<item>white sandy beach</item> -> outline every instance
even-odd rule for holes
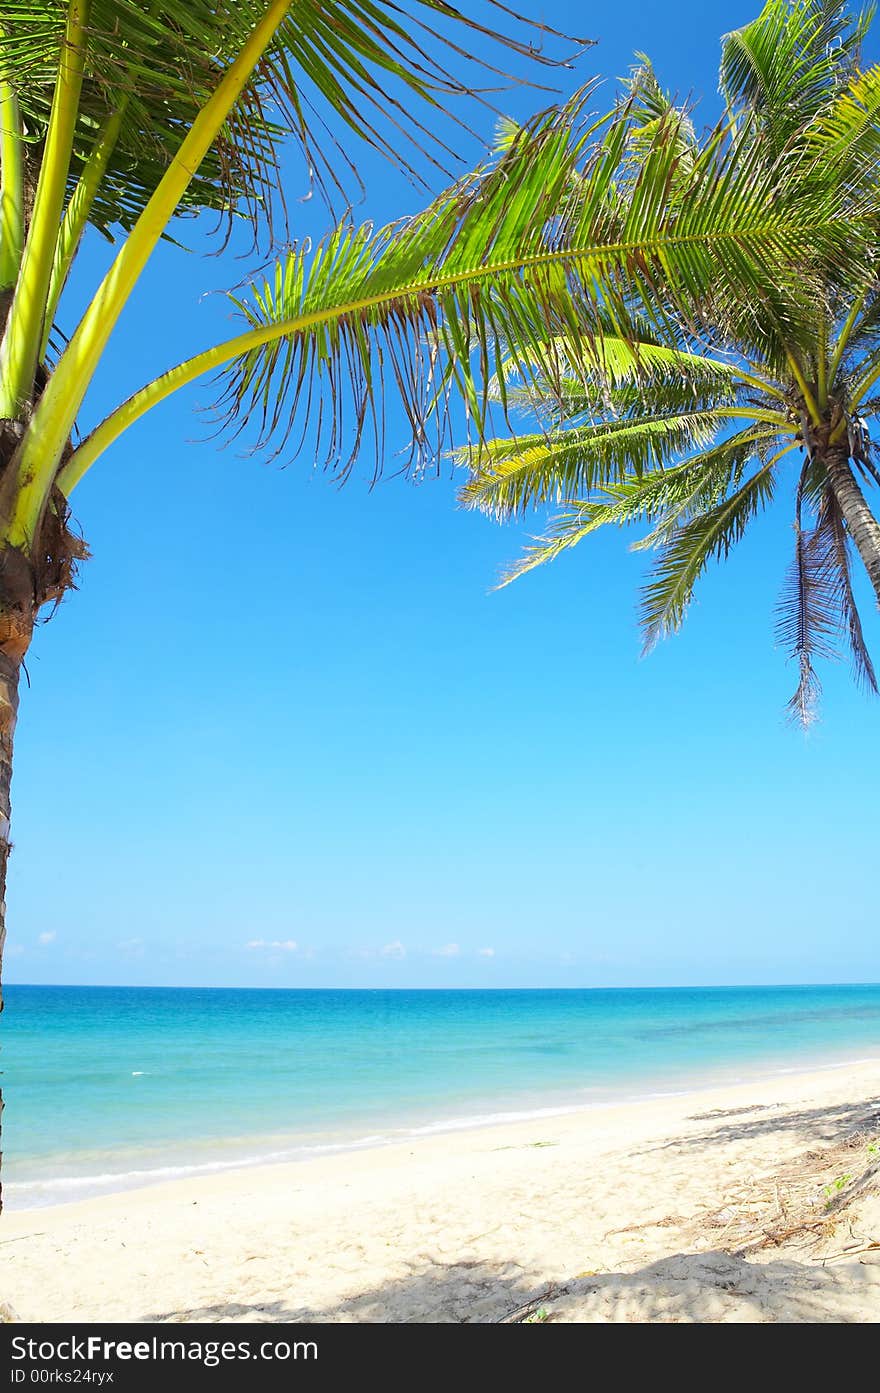
[[[880,1060],[668,1098],[431,1137],[390,1147],[178,1181],[62,1206],[3,1216],[1,1302],[25,1321],[331,1321],[431,1322],[545,1319],[569,1321],[872,1321],[880,1319],[880,1194],[867,1188],[839,1212],[826,1206],[841,1176],[857,1177],[879,1159],[868,1147],[880,1129]]]

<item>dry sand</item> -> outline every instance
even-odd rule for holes
[[[0,1300],[25,1321],[359,1321],[406,1322],[536,1320],[589,1321],[874,1321],[880,1318],[880,1195],[858,1178],[879,1159],[871,1147],[880,1130],[880,1061],[423,1139],[401,1145],[175,1182],[73,1204],[5,1215],[0,1230]],[[842,1197],[850,1202],[840,1209],[834,1182],[847,1174]]]

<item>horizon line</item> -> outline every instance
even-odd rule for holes
[[[4,982],[4,989],[100,990],[233,991],[300,991],[403,992],[407,991],[444,992],[554,991],[559,992],[590,991],[653,991],[783,989],[817,987],[880,987],[880,980],[860,980],[770,982],[764,981],[652,984],[562,986],[550,984],[526,986],[516,985],[443,986],[439,985],[292,985],[258,984],[224,985],[215,984],[105,983]]]

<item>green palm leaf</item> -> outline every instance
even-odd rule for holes
[[[878,688],[875,670],[868,650],[853,591],[849,537],[839,503],[827,484],[823,487],[815,528],[803,530],[800,514],[808,473],[805,469],[799,494],[795,556],[779,608],[778,637],[799,665],[799,683],[789,703],[789,711],[801,724],[808,725],[814,718],[821,687],[813,665],[815,657],[832,658],[838,657],[837,638],[842,635],[849,645],[855,681],[877,694]]]
[[[539,347],[512,339],[495,391],[505,408],[518,407],[546,428],[505,439],[479,440],[456,456],[471,472],[462,501],[498,518],[518,516],[531,505],[561,504],[547,530],[503,576],[503,584],[572,548],[602,525],[651,525],[634,547],[660,551],[642,599],[646,646],[680,626],[698,579],[712,558],[724,558],[774,493],[777,462],[799,445],[805,453],[801,499],[819,513],[815,529],[799,529],[797,553],[783,608],[780,636],[800,665],[800,682],[791,707],[803,722],[811,717],[818,689],[814,659],[832,654],[831,633],[843,630],[851,646],[855,675],[872,691],[877,686],[851,584],[849,547],[854,542],[880,597],[880,529],[857,482],[880,483],[870,425],[880,412],[880,302],[875,254],[878,219],[876,167],[880,161],[880,68],[859,71],[860,47],[874,10],[852,17],[842,0],[769,0],[756,20],[723,40],[721,83],[729,125],[697,138],[684,110],[676,109],[645,60],[627,85],[628,126],[613,187],[621,208],[619,225],[653,249],[653,219],[682,235],[716,220],[715,192],[728,198],[728,211],[749,206],[751,190],[761,187],[766,209],[793,195],[803,210],[834,205],[853,238],[846,250],[832,237],[806,248],[777,276],[765,275],[754,247],[721,239],[705,264],[699,239],[655,252],[650,290],[628,261],[597,288],[592,324],[584,324],[585,291],[576,290],[581,316],[574,333],[548,331]],[[661,188],[653,181],[662,150],[675,142],[680,159]],[[688,443],[683,428],[688,411],[700,418],[699,437]]]
[[[757,19],[723,38],[720,85],[731,112],[741,121],[741,135],[750,140],[756,131],[772,158],[786,150],[796,138],[801,138],[809,122],[826,106],[829,96],[851,78],[858,61],[861,44],[873,14],[873,7],[854,19],[844,0],[813,0],[792,4],[790,0],[768,0]]]
[[[805,531],[801,524],[803,474],[798,492],[795,555],[779,606],[777,637],[797,662],[799,671],[798,685],[788,704],[789,713],[805,727],[812,723],[821,687],[814,665],[815,657],[833,658],[837,656],[835,641],[838,625],[837,579],[825,537],[816,531]]]
[[[675,529],[664,545],[642,597],[641,618],[645,636],[645,649],[650,649],[658,639],[678,629],[683,621],[697,581],[712,558],[725,559],[733,547],[742,537],[749,523],[768,503],[773,496],[774,484],[772,464],[763,466],[731,495]]]
[[[769,432],[753,428],[739,433],[675,466],[655,470],[620,482],[601,485],[601,500],[572,500],[569,507],[552,519],[547,534],[526,550],[522,558],[503,573],[500,585],[504,586],[528,571],[554,559],[564,551],[576,545],[592,532],[605,525],[627,526],[650,520],[654,525],[648,536],[633,544],[633,550],[654,547],[666,540],[683,519],[717,503],[731,488],[739,484],[745,466],[760,444],[769,438]]]
[[[411,0],[408,12],[390,0],[297,0],[227,123],[181,200],[180,213],[204,209],[247,214],[256,225],[277,199],[280,146],[291,138],[300,145],[308,172],[330,190],[340,175],[356,179],[354,163],[329,134],[328,120],[333,113],[356,135],[415,173],[405,150],[418,148],[444,165],[454,158],[442,138],[444,105],[466,91],[444,62],[462,51],[462,35],[468,28],[491,38],[496,45],[541,59],[530,39],[535,25],[518,24],[514,12],[495,6],[504,29],[480,23],[439,0]],[[165,0],[162,5],[134,0],[89,0],[86,70],[70,173],[71,189],[82,174],[108,121],[121,108],[121,119],[109,164],[95,195],[89,221],[105,233],[132,227],[178,149],[180,140],[266,8],[265,0]],[[68,0],[0,0],[0,77],[10,81],[18,95],[32,148],[31,167],[37,167],[47,127]],[[498,82],[489,58],[481,64],[488,80]]]
[[[694,412],[651,416],[572,427],[555,434],[541,434],[489,441],[458,457],[469,465],[472,476],[459,495],[467,508],[478,508],[501,520],[518,517],[529,507],[587,493],[595,487],[604,488],[631,475],[637,480],[648,470],[655,471],[692,446],[708,443],[720,425],[718,412]]]
[[[418,435],[423,413],[415,405],[426,361],[440,353],[444,363],[441,387],[456,381],[479,424],[485,415],[490,385],[503,380],[504,358],[515,343],[518,364],[540,361],[543,378],[561,385],[564,364],[547,353],[548,336],[567,335],[573,353],[589,358],[591,342],[603,341],[602,320],[612,313],[624,329],[640,311],[657,323],[668,319],[670,304],[691,312],[720,296],[757,305],[773,295],[787,259],[802,255],[805,237],[820,255],[860,256],[859,232],[849,223],[843,252],[834,196],[813,199],[807,208],[775,173],[767,182],[756,164],[734,170],[718,152],[698,171],[691,199],[665,204],[660,193],[678,156],[670,132],[660,131],[647,168],[627,202],[613,211],[609,206],[627,123],[615,118],[597,143],[571,138],[571,108],[549,114],[520,134],[494,167],[452,190],[418,218],[370,238],[364,233],[341,233],[308,265],[295,254],[242,306],[252,330],[265,329],[268,339],[232,369],[229,400],[247,415],[269,398],[286,404],[265,418],[270,431],[290,419],[290,401],[309,377],[310,360],[351,367],[368,393],[373,374],[371,335],[381,334]],[[315,350],[304,337],[283,347],[271,336],[308,316],[315,319]],[[327,331],[318,324],[331,285],[344,312]],[[568,204],[564,220],[556,216],[563,199]],[[571,191],[578,170],[576,197]]]
[[[568,419],[597,410],[617,412],[635,410],[646,395],[663,408],[671,410],[736,399],[738,385],[747,381],[733,365],[708,355],[656,342],[643,324],[632,324],[632,339],[586,324],[576,343],[561,334],[528,351],[523,349],[505,359],[502,373],[494,376],[489,385],[489,398],[503,402],[506,407],[521,406],[539,415],[548,414]],[[774,384],[753,382],[756,387],[774,393]]]
[[[867,645],[853,590],[851,567],[851,541],[840,506],[832,490],[826,488],[823,498],[816,530],[817,540],[827,553],[829,569],[834,577],[835,595],[840,617],[839,623],[849,643],[853,672],[856,681],[874,693],[878,693],[878,684],[875,670]]]
[[[479,437],[485,430],[492,384],[500,380],[513,344],[521,363],[542,359],[544,375],[562,374],[547,361],[547,341],[563,335],[572,355],[600,341],[610,318],[622,339],[645,318],[660,333],[674,315],[705,315],[723,294],[732,305],[748,301],[751,317],[771,298],[794,258],[805,298],[811,281],[803,249],[825,260],[833,248],[861,264],[864,240],[857,224],[837,218],[838,195],[831,186],[805,203],[799,196],[798,171],[763,173],[756,158],[743,163],[715,142],[694,173],[692,197],[665,202],[662,195],[679,155],[671,131],[661,128],[643,174],[623,200],[618,179],[628,128],[627,113],[584,125],[587,94],[530,122],[491,165],[444,193],[422,215],[380,231],[341,229],[310,253],[295,250],[247,300],[236,302],[247,324],[239,338],[184,363],[132,400],[96,433],[75,466],[65,470],[64,487],[71,487],[106,444],[168,391],[228,362],[223,403],[233,429],[254,422],[261,447],[274,440],[277,449],[309,419],[319,378],[330,390],[321,407],[329,463],[345,474],[383,383],[398,391],[411,422],[415,454],[434,459],[445,443],[441,405],[454,387],[462,394]]]

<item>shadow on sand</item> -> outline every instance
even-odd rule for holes
[[[864,1131],[876,1132],[880,1126],[880,1098],[865,1103],[843,1104],[779,1114],[772,1105],[753,1108],[692,1114],[687,1121],[704,1121],[713,1125],[697,1134],[671,1140],[646,1148],[646,1152],[672,1149],[687,1150],[711,1144],[724,1144],[736,1141],[753,1139],[772,1134],[802,1133],[805,1140],[823,1144],[838,1143]]]
[[[880,1266],[847,1264],[846,1270],[787,1259],[757,1264],[725,1252],[712,1251],[699,1254],[677,1254],[630,1272],[599,1273],[538,1290],[510,1271],[486,1263],[452,1266],[429,1261],[405,1277],[329,1306],[274,1301],[258,1305],[228,1303],[146,1315],[143,1319],[151,1322],[384,1323],[489,1323],[524,1320],[538,1312],[549,1321],[597,1323],[616,1322],[705,1323],[732,1322],[859,1323],[880,1300]]]
[[[426,1257],[419,1266],[413,1265],[408,1275],[328,1306],[302,1303],[302,1293],[292,1293],[289,1302],[274,1301],[256,1305],[232,1303],[145,1315],[143,1320],[210,1322],[234,1321],[305,1322],[419,1322],[462,1323],[497,1320],[536,1297],[534,1285],[513,1262],[509,1267],[487,1262],[446,1263]]]
[[[329,1305],[303,1303],[301,1292],[291,1293],[290,1300],[251,1305],[233,1302],[145,1314],[142,1320],[154,1322],[279,1322],[484,1323],[521,1321],[541,1309],[549,1321],[618,1322],[863,1322],[880,1309],[880,1263],[847,1262],[844,1268],[790,1259],[754,1263],[726,1251],[673,1254],[634,1271],[578,1274],[563,1282],[538,1287],[514,1260],[502,1264],[483,1261],[447,1263],[424,1256],[405,1276]],[[773,1106],[693,1114],[689,1120],[710,1124],[698,1134],[665,1142],[647,1150],[689,1149],[770,1135],[796,1133],[821,1148],[879,1129],[880,1100],[812,1109],[779,1115]]]

